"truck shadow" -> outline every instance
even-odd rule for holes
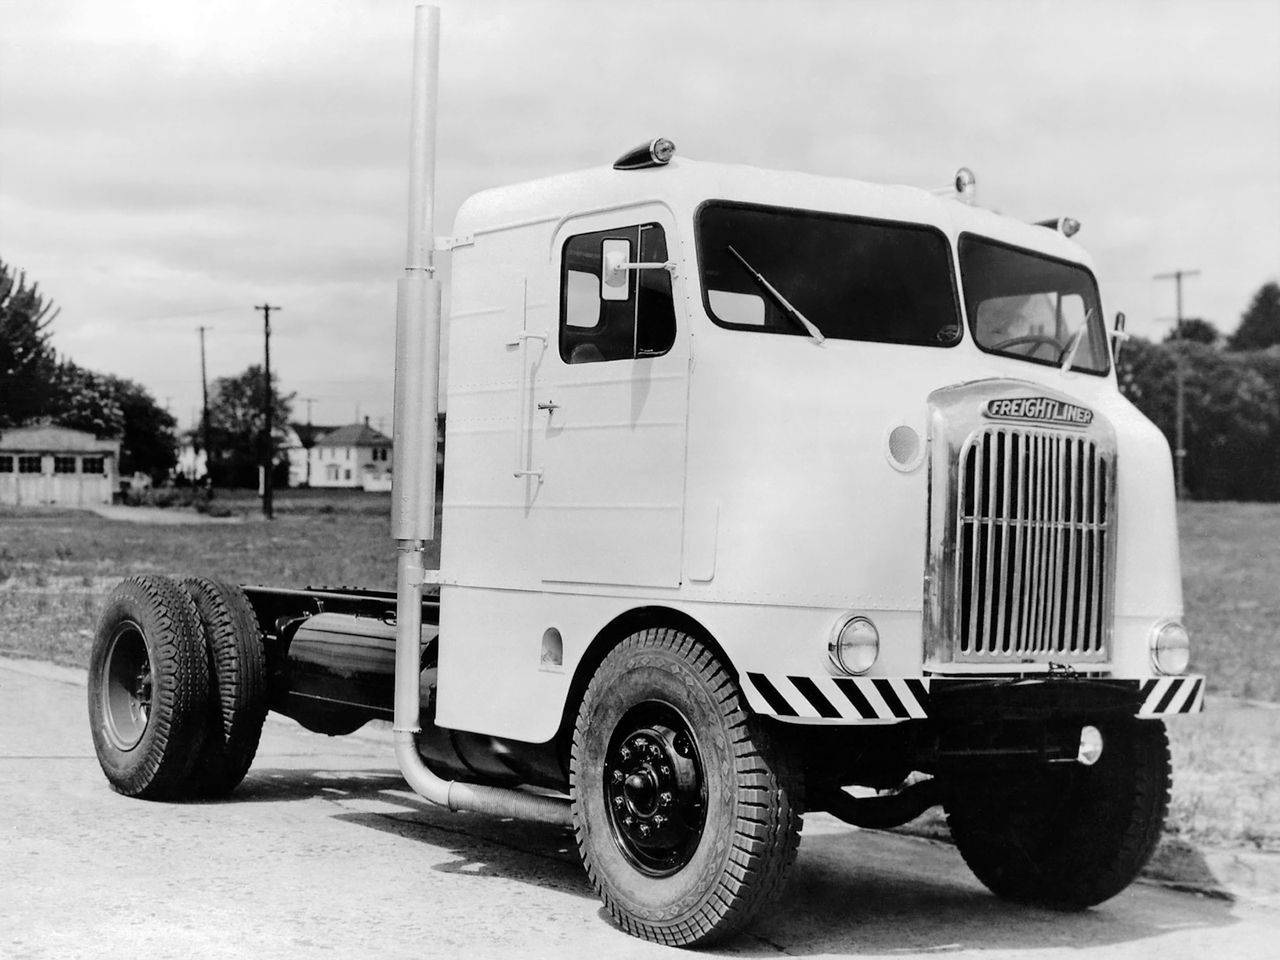
[[[948,844],[892,834],[853,830],[837,833],[823,829],[804,839],[790,883],[777,909],[724,953],[735,955],[775,955],[781,950],[793,955],[844,954],[958,953],[976,950],[1006,951],[1027,957],[1041,950],[1081,950],[1126,944],[1137,954],[1160,953],[1163,948],[1151,941],[1200,929],[1214,929],[1238,923],[1229,902],[1136,884],[1112,900],[1082,913],[1019,905],[998,899],[971,877],[956,850]]]
[[[1099,907],[1075,913],[1012,904],[994,897],[969,875],[957,852],[948,844],[903,835],[858,830],[818,820],[808,823],[788,886],[777,906],[745,933],[706,953],[728,956],[939,953],[997,949],[1027,956],[1039,951],[1145,944],[1144,951],[1159,951],[1155,938],[1236,924],[1229,902],[1139,884]],[[579,863],[574,837],[567,828],[443,810],[413,794],[395,769],[254,769],[234,797],[233,802],[282,802],[319,799],[334,803],[333,819],[431,847],[449,858],[432,866],[437,872],[528,883],[586,899],[596,898]]]

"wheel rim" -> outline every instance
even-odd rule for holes
[[[126,621],[118,625],[109,643],[104,665],[105,681],[102,692],[102,708],[106,735],[113,746],[122,751],[131,750],[141,741],[152,713],[153,675],[149,653],[143,632],[136,622]]]
[[[691,860],[703,833],[706,807],[706,789],[698,744],[686,719],[673,706],[659,702],[645,702],[628,711],[614,730],[605,759],[604,774],[605,801],[614,838],[623,854],[640,871],[651,876],[666,876],[677,872]]]

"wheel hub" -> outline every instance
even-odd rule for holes
[[[624,854],[643,872],[658,876],[674,873],[690,861],[701,836],[705,812],[705,790],[696,745],[683,718],[668,706],[645,705],[651,708],[633,710],[620,724],[606,757],[605,778],[606,801],[615,836]]]
[[[104,727],[108,738],[117,749],[127,751],[136,746],[142,738],[150,716],[153,696],[153,679],[147,645],[140,628],[135,624],[128,622],[121,625],[109,645],[104,664],[105,681],[102,692]]]

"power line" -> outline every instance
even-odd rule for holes
[[[168,312],[145,317],[123,318],[121,322],[151,322],[163,320],[177,320],[229,312],[238,312],[242,307],[226,307],[205,310],[174,312]]]

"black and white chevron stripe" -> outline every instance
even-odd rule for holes
[[[925,678],[866,678],[815,676],[776,676],[772,678],[756,673],[747,673],[745,677],[748,700],[768,704],[765,712],[784,717],[855,720],[925,719],[929,680]]]
[[[1142,701],[1138,716],[1156,716],[1199,712],[1203,709],[1204,689],[1204,677],[1172,677],[1148,679],[1139,683],[1139,691]]]
[[[931,684],[948,683],[950,679],[912,678],[865,678],[820,676],[768,675],[748,672],[742,676],[744,691],[752,708],[761,713],[786,718],[856,722],[925,719],[929,714]],[[1203,709],[1204,680],[1202,676],[1154,678],[1130,681],[1139,699],[1138,716],[1150,717],[1199,712]]]

